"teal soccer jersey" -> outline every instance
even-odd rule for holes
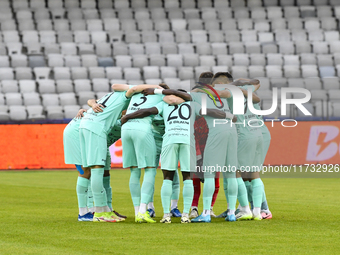
[[[156,145],[154,136],[152,130],[152,122],[154,115],[143,118],[139,118],[128,120],[122,127],[122,134],[123,156],[123,168],[134,166],[138,166],[138,168],[153,167],[157,166],[156,159]],[[133,96],[128,107],[127,114],[129,114],[139,110],[153,107],[157,104],[163,99],[164,95],[151,95],[145,96],[140,93]]]
[[[107,94],[97,101],[104,106],[103,112],[95,113],[92,108],[88,110],[87,115],[81,120],[80,128],[84,128],[89,130],[94,133],[100,136],[105,137],[109,134],[108,133],[113,127],[120,116],[122,111],[127,108],[130,99],[125,96],[126,92],[113,92]]]
[[[144,96],[144,95],[140,93],[132,96],[126,114],[129,114],[137,111],[143,109],[150,108],[155,106],[160,102],[161,102],[164,96],[165,95],[152,95]],[[147,132],[152,132],[151,127],[152,121],[154,117],[155,116],[147,116],[149,117],[132,119],[128,121],[124,124],[123,129],[136,129]]]
[[[237,117],[237,121],[235,125],[237,129],[238,137],[239,140],[246,139],[253,137],[262,136],[261,131],[261,129],[258,124],[258,120],[257,115],[254,114],[249,110],[248,105],[247,99],[248,98],[244,97],[244,104],[245,114],[243,115],[236,115]],[[230,108],[233,113],[233,97],[232,97],[227,100]],[[241,87],[241,88],[247,90],[249,86],[250,87],[251,87],[253,92],[256,88],[252,85],[246,85]]]
[[[185,102],[179,105],[175,105],[171,106],[164,102],[161,102],[156,106],[158,110],[159,114],[163,116],[165,125],[165,133],[163,137],[163,147],[169,144],[180,143],[184,143],[195,147],[194,132],[194,124],[196,117],[200,115],[200,106],[195,102]]]
[[[161,158],[161,165],[163,170],[176,171],[178,167],[178,160],[180,163],[181,171],[188,172],[195,170],[196,157],[194,133],[194,124],[196,117],[200,115],[200,106],[195,102],[185,102],[179,105],[175,105],[171,106],[164,102],[161,102],[156,106],[160,115],[163,116],[165,125],[165,132],[163,139]]]

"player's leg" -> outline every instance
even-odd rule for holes
[[[247,172],[253,163],[253,160],[255,156],[256,147],[256,143],[257,139],[244,139],[238,141],[237,151],[238,165],[238,169],[242,171],[242,173],[237,171],[236,175],[238,186],[238,191],[239,211],[236,215],[237,220],[248,220],[252,218],[252,214],[249,207],[247,188],[246,187],[244,181],[242,177],[246,177]]]
[[[216,201],[220,187],[220,181],[219,183],[220,176],[220,172],[218,172],[217,174],[216,172],[215,183],[215,190],[213,194],[211,206],[211,213],[210,213],[212,217],[216,217],[215,213],[213,211],[213,207]]]
[[[133,131],[124,129],[124,125],[121,134],[122,138],[123,156],[123,167],[126,168],[130,168],[130,172],[129,187],[132,200],[135,212],[135,217],[138,214],[140,206],[140,198],[141,196],[140,191],[141,193],[140,185],[141,169],[137,167],[137,160],[135,150],[134,143],[132,135]]]
[[[88,130],[84,129],[80,129],[81,137],[81,149],[83,160],[87,164],[84,166],[90,166],[91,170],[91,186],[93,194],[94,204],[94,210],[95,212],[93,220],[95,222],[115,222],[122,221],[119,219],[114,219],[107,204],[107,199],[106,192],[103,185],[104,166],[106,161],[107,152],[106,149],[107,143],[106,138],[100,136]]]
[[[183,212],[181,216],[181,223],[190,223],[189,214],[192,203],[194,191],[193,184],[190,173],[194,173],[196,165],[195,149],[189,145],[185,144],[180,144],[179,147],[179,158],[183,180]]]
[[[173,217],[180,217],[182,216],[181,213],[178,208],[178,203],[180,191],[180,187],[178,170],[175,170],[173,180],[172,187],[171,204],[171,209],[170,213],[171,213]]]
[[[253,210],[253,219],[256,220],[260,220],[262,219],[261,212],[261,206],[263,199],[264,190],[264,186],[259,174],[260,168],[260,166],[262,163],[263,143],[262,136],[258,137],[256,145],[255,156],[253,160],[253,164],[251,164],[255,167],[252,169],[251,177],[252,195],[254,207]]]
[[[162,139],[155,137],[156,151],[156,159],[155,161],[156,171],[159,165],[160,156],[162,147]],[[149,204],[148,202],[147,210],[151,218],[152,217],[156,217],[154,203],[154,187],[151,196]]]
[[[173,181],[174,173],[175,171],[162,170],[163,172],[163,182],[161,190],[161,199],[163,210],[163,218],[159,221],[162,223],[171,223],[171,216],[172,216],[170,212],[170,203],[172,192]]]
[[[210,210],[211,208],[212,199],[215,189],[215,175],[216,171],[220,171],[221,167],[223,167],[225,162],[226,155],[227,149],[225,145],[227,144],[227,137],[224,132],[222,133],[213,135],[209,134],[205,148],[204,152],[203,163],[204,175],[203,198],[203,210],[202,214],[198,217],[193,219],[192,222],[211,222]]]
[[[263,197],[261,207],[261,214],[263,219],[270,219],[272,218],[272,214],[270,210],[269,209],[268,203],[266,197],[265,189],[264,187]],[[262,164],[264,164],[264,161],[270,145],[270,141],[271,141],[269,130],[268,132],[265,136],[263,133],[263,155]]]
[[[238,185],[236,177],[236,172],[238,164],[237,146],[238,144],[236,131],[234,130],[233,132],[229,132],[228,137],[228,141],[226,145],[227,147],[227,151],[225,164],[227,171],[223,172],[223,176],[224,184],[227,188],[226,187],[227,192],[225,194],[227,198],[228,208],[227,215],[224,220],[232,222],[236,221],[235,210],[236,210],[236,206],[238,191]]]
[[[90,169],[88,168],[82,168],[82,162],[80,142],[79,125],[76,124],[74,119],[64,130],[63,137],[64,152],[65,164],[75,164],[77,170],[79,174],[77,179],[76,190],[77,195],[79,212],[78,217],[78,221],[92,221],[93,215],[90,213],[88,203],[87,204],[89,191],[88,188],[89,187]]]
[[[90,177],[88,185],[87,200],[87,205],[89,212],[91,212],[93,215],[94,211],[94,206],[93,195],[91,185],[91,179]]]
[[[178,167],[178,162],[179,144],[169,144],[162,147],[161,160],[161,164],[164,178],[161,190],[161,198],[162,202],[163,212],[164,213],[163,218],[160,222],[163,223],[171,223],[170,205],[172,193],[173,183],[173,179]]]
[[[198,178],[196,174],[193,174],[193,178],[192,179],[193,183],[194,191],[193,199],[191,207],[190,218],[194,218],[199,216],[198,209],[198,205],[201,192],[201,182],[200,178]]]
[[[77,193],[78,203],[79,213],[78,217],[78,221],[93,221],[93,215],[89,210],[87,206],[88,194],[88,189],[90,181],[89,181],[91,173],[90,168],[83,168],[79,165],[75,165],[79,173],[77,181],[76,191]]]
[[[111,155],[108,147],[107,149],[107,154],[106,163],[104,168],[104,172],[103,183],[106,193],[107,197],[107,202],[108,206],[113,213],[118,217],[123,218],[128,218],[124,215],[119,214],[116,210],[113,209],[112,204],[112,190],[110,181],[111,181],[110,171],[111,167]]]
[[[143,222],[154,223],[156,222],[152,219],[147,211],[147,205],[150,201],[154,190],[155,179],[156,173],[155,161],[156,157],[156,146],[153,134],[137,130],[133,130],[133,134],[131,136],[133,140],[137,162],[138,168],[144,168],[145,170],[143,181],[141,188],[141,195],[140,206],[139,211],[136,218],[138,222]]]

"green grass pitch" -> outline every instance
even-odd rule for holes
[[[271,220],[226,223],[223,219],[213,219],[211,224],[180,224],[178,218],[173,219],[173,224],[138,224],[134,222],[134,212],[128,186],[129,178],[129,170],[111,170],[111,184],[113,191],[113,208],[129,217],[124,223],[105,223],[77,222],[78,211],[75,188],[77,175],[76,171],[0,171],[0,211],[2,219],[0,225],[0,254],[241,254],[338,254],[339,250],[340,225],[339,220],[340,188],[339,179],[293,178],[285,179],[273,178],[264,180],[268,202],[273,215]],[[158,222],[162,214],[160,191],[163,176],[159,170],[156,179],[155,205]],[[221,188],[214,209],[215,213],[219,214],[227,208],[221,181]],[[179,207],[182,211],[182,198],[180,198]],[[200,210],[202,205],[200,200]]]

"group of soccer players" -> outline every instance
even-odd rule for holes
[[[254,92],[260,88],[259,80],[239,79],[235,81],[228,72],[213,73],[207,72],[201,74],[199,82],[190,91],[170,89],[166,84],[154,85],[136,85],[112,84],[113,91],[98,100],[88,99],[89,111],[80,110],[78,114],[67,126],[64,131],[65,164],[75,164],[79,174],[76,188],[78,200],[79,214],[78,221],[111,222],[125,221],[126,216],[120,214],[112,208],[112,193],[110,182],[111,157],[108,148],[121,137],[123,146],[123,168],[130,168],[130,177],[129,186],[135,213],[135,222],[155,223],[155,210],[153,202],[156,171],[160,160],[164,179],[161,190],[162,205],[164,214],[161,223],[171,223],[171,217],[181,217],[181,223],[200,222],[211,222],[212,207],[216,199],[219,187],[219,177],[223,178],[223,185],[227,203],[227,210],[217,217],[224,217],[226,221],[268,219],[272,217],[267,204],[264,187],[259,174],[270,143],[270,133],[262,121],[262,117],[252,114],[247,106],[247,97],[251,99],[258,110],[260,100]],[[244,95],[245,115],[233,115],[233,95],[229,89],[221,88],[221,83],[239,87]],[[178,202],[180,191],[178,164],[183,178],[183,213],[178,210]],[[200,182],[203,182],[203,212],[199,216],[197,206],[200,193]],[[144,179],[140,187],[141,170],[144,169]],[[260,125],[249,125],[250,121],[258,122]],[[236,210],[237,199],[240,207]],[[221,173],[217,169],[227,169]]]

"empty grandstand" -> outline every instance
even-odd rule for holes
[[[306,117],[294,108],[289,113],[289,117],[299,119],[327,120],[340,119],[340,87],[338,75],[340,71],[340,37],[339,32],[340,0],[212,0],[146,0],[45,0],[0,0],[0,23],[1,27],[0,46],[0,122],[51,119],[68,119],[73,117],[81,107],[87,108],[86,101],[90,98],[99,98],[110,90],[110,84],[115,83],[141,84],[146,83],[157,84],[163,81],[173,88],[183,88],[205,71],[230,71],[235,78],[244,77],[259,78],[262,86],[259,92],[264,110],[270,108],[272,99],[272,88],[293,87],[306,88],[311,91],[312,100],[304,106],[312,113],[314,117]],[[279,109],[271,117],[281,118]]]

